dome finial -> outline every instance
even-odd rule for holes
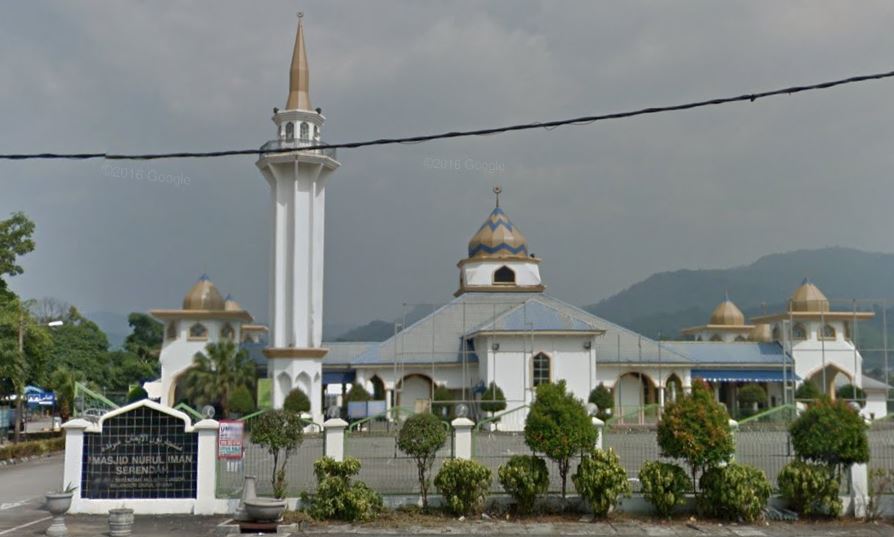
[[[495,187],[494,185],[493,191],[496,197],[496,208],[500,208],[500,194],[502,193],[502,189],[500,185],[496,185]]]

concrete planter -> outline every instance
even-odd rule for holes
[[[110,537],[126,537],[131,535],[134,518],[133,510],[128,508],[118,508],[109,510],[109,533]]]
[[[67,537],[68,533],[64,520],[64,515],[69,509],[71,504],[73,493],[69,492],[63,492],[59,493],[50,493],[46,494],[46,507],[53,517],[53,520],[50,526],[46,531],[46,535],[50,537]]]
[[[256,522],[276,522],[281,518],[286,506],[285,500],[279,500],[271,498],[255,498],[246,500],[244,504],[245,511],[249,519]]]

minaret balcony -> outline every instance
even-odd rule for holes
[[[268,155],[272,152],[281,152],[301,151],[305,153],[327,157],[333,160],[337,160],[337,152],[335,148],[328,148],[304,150],[302,148],[320,145],[324,145],[325,142],[318,140],[296,138],[291,140],[279,139],[269,141],[262,145],[260,150],[264,155]]]

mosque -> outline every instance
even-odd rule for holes
[[[333,149],[318,149],[325,117],[311,105],[309,73],[303,23],[299,21],[290,70],[290,86],[285,109],[274,109],[275,139],[263,145],[256,164],[271,191],[271,230],[273,237],[269,279],[269,328],[253,323],[253,317],[232,299],[224,297],[207,277],[202,277],[185,295],[181,309],[156,309],[149,312],[165,325],[160,379],[144,385],[151,396],[170,406],[179,402],[177,381],[208,343],[227,339],[262,348],[273,408],[279,408],[290,391],[298,388],[310,397],[312,419],[322,422],[325,411],[351,384],[361,383],[391,413],[429,410],[436,387],[449,389],[452,399],[473,404],[492,382],[503,390],[510,410],[498,425],[505,430],[520,430],[538,384],[562,380],[582,400],[600,383],[613,391],[615,415],[634,420],[688,391],[696,378],[709,382],[717,399],[733,409],[739,387],[756,382],[765,389],[770,407],[792,401],[792,388],[809,379],[832,395],[836,386],[850,383],[865,389],[868,402],[863,412],[878,418],[886,414],[886,385],[862,375],[862,358],[850,338],[854,322],[872,317],[872,312],[834,312],[818,287],[806,280],[795,290],[785,311],[753,318],[750,323],[728,296],[718,305],[704,325],[684,330],[681,341],[655,341],[548,295],[541,276],[541,260],[530,253],[528,242],[501,205],[497,188],[495,206],[468,243],[467,256],[459,261],[459,285],[452,300],[380,342],[328,342],[322,340],[323,264],[326,183],[340,165]]]

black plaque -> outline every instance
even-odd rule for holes
[[[183,420],[151,408],[144,406],[103,421],[102,433],[85,433],[84,439],[81,497],[93,499],[172,499],[196,497],[196,478],[198,438],[195,432],[185,432]]]

